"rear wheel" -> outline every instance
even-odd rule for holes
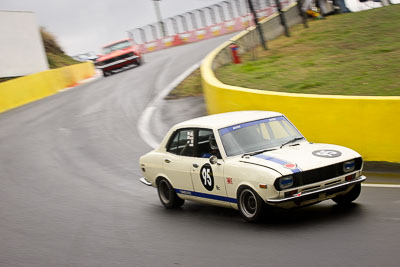
[[[347,193],[343,195],[335,196],[337,197],[332,198],[333,201],[340,205],[345,205],[349,204],[355,200],[356,199],[357,199],[360,194],[361,190],[361,184],[357,184]]]
[[[255,191],[248,187],[245,187],[240,190],[238,194],[238,205],[239,211],[241,215],[246,221],[251,222],[256,222],[260,220],[264,209],[264,203],[263,201]]]
[[[164,178],[160,178],[157,183],[157,188],[159,197],[162,204],[168,209],[176,208],[181,206],[184,204],[184,200],[178,197],[170,183]]]

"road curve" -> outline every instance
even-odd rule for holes
[[[151,149],[139,136],[137,128],[138,119],[145,108],[159,92],[185,70],[203,58],[205,54],[227,37],[225,36],[202,42],[161,51],[146,55],[146,65],[116,74],[7,112],[0,115],[0,266],[41,266],[108,266],[322,266],[398,266],[400,211],[399,188],[364,188],[361,197],[349,208],[343,209],[329,202],[293,211],[271,210],[261,224],[247,224],[232,210],[187,202],[181,210],[165,210],[159,202],[155,189],[143,186],[137,179],[140,175],[138,157]],[[162,121],[160,114],[153,119],[155,136],[161,136],[157,132],[161,123],[170,123],[183,115],[165,114],[169,121]]]

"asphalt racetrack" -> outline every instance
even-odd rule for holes
[[[0,267],[61,267],[178,266],[400,266],[400,188],[363,187],[360,198],[349,208],[340,208],[331,201],[297,210],[271,210],[261,224],[250,224],[241,219],[238,211],[188,202],[179,210],[165,210],[160,203],[155,189],[141,184],[138,180],[141,175],[138,164],[138,158],[152,148],[141,139],[137,127],[138,119],[152,99],[185,70],[199,61],[223,40],[230,38],[226,36],[206,41],[156,52],[145,56],[146,63],[142,66],[118,73],[10,111],[0,115]],[[167,126],[202,110],[201,101],[184,105],[185,100],[173,101],[170,108],[161,107],[150,121],[149,130],[156,136],[162,136]],[[398,181],[399,177],[375,175],[367,182],[376,183],[387,180]]]

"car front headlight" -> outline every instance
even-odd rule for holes
[[[287,176],[284,176],[278,179],[276,184],[278,188],[276,189],[283,190],[289,188],[293,186],[293,176],[291,175]]]
[[[349,160],[351,161],[344,162],[343,165],[343,171],[346,173],[350,172],[355,170],[355,161],[353,160]]]

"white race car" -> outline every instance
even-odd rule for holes
[[[339,204],[349,204],[359,196],[362,182],[367,178],[361,174],[364,161],[357,152],[341,146],[308,142],[285,116],[277,112],[259,111],[240,111],[206,116],[182,122],[172,127],[158,148],[148,153],[140,158],[140,166],[144,176],[140,181],[147,185],[157,187],[160,200],[166,208],[174,208],[182,206],[185,200],[192,200],[237,209],[245,220],[252,222],[259,220],[266,204],[286,208],[298,207],[317,203],[324,200],[331,199]]]

